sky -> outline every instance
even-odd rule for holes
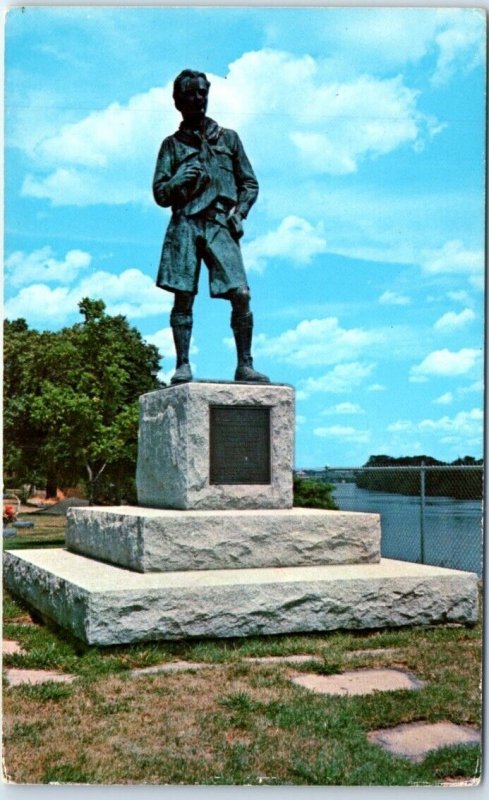
[[[162,379],[169,381],[175,363],[169,317],[173,296],[154,285],[169,212],[153,203],[151,184],[160,141],[175,131],[181,119],[172,102],[172,81],[184,67],[205,71],[211,83],[208,116],[239,133],[260,184],[260,194],[246,221],[242,249],[250,285],[255,325],[253,350],[255,366],[277,383],[292,384],[296,391],[296,467],[359,466],[373,454],[400,456],[426,454],[448,462],[465,455],[482,457],[484,285],[485,13],[470,8],[161,8],[143,7],[36,7],[11,9],[6,19],[5,104],[5,316],[24,319],[36,330],[56,330],[81,320],[77,305],[84,296],[104,300],[110,314],[122,314],[161,352]],[[191,360],[196,380],[234,380],[235,359],[228,301],[210,299],[204,266],[195,305]]]

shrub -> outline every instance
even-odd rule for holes
[[[305,479],[294,477],[293,496],[293,505],[296,507],[304,507],[324,509],[337,510],[332,494],[333,486],[313,479]]]

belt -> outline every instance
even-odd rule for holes
[[[228,214],[231,208],[220,202],[214,203],[206,209],[202,211],[200,215],[206,219],[212,220],[216,219],[216,217]]]
[[[221,221],[225,223],[229,213],[234,204],[226,204],[219,201],[215,201],[210,206],[195,214],[188,215],[189,218],[208,220],[213,221],[221,217]],[[185,213],[185,208],[181,209],[173,209],[173,216],[178,219],[182,216],[187,216]]]

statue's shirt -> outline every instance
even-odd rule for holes
[[[258,194],[258,182],[236,131],[220,127],[214,120],[206,117],[202,135],[186,127],[184,121],[176,133],[166,138],[161,145],[156,165],[153,183],[153,191],[156,202],[163,207],[171,206],[174,213],[182,212],[187,216],[194,216],[208,208],[218,199],[231,206],[236,206],[242,217],[246,217]],[[184,162],[191,164],[195,161],[202,167],[203,175],[195,185],[172,187],[171,179]]]

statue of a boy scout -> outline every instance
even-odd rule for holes
[[[184,118],[178,130],[163,141],[158,155],[153,184],[154,198],[159,205],[172,208],[172,216],[165,236],[157,280],[158,286],[175,294],[170,320],[177,354],[176,370],[171,380],[172,384],[191,381],[192,375],[189,363],[189,349],[192,327],[192,307],[197,290],[201,261],[208,267],[211,296],[229,299],[232,306],[231,325],[236,342],[238,362],[235,381],[269,382],[268,377],[254,370],[251,355],[253,319],[250,309],[250,295],[238,240],[242,235],[242,220],[246,217],[258,194],[258,183],[236,131],[223,128],[205,115],[210,84],[204,73],[184,69],[175,79],[173,96],[176,107]]]

